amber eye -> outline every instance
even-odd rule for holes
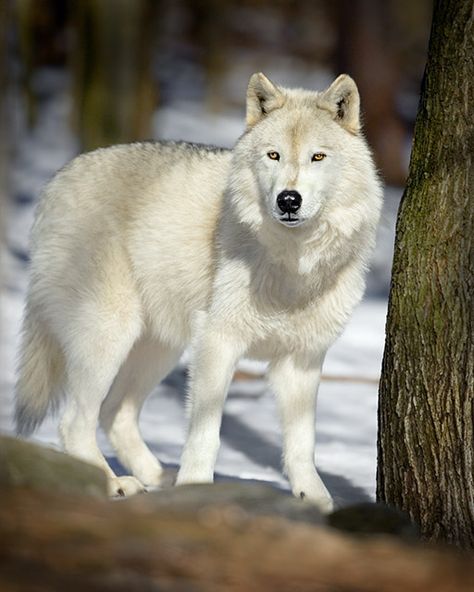
[[[271,151],[267,153],[267,156],[272,160],[280,161],[280,156],[278,152],[274,151]]]
[[[322,161],[326,156],[327,155],[321,152],[317,152],[319,153],[315,153],[312,157],[312,162],[318,161]]]

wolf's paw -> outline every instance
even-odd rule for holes
[[[142,493],[146,491],[144,486],[137,478],[130,476],[124,476],[120,477],[115,477],[108,480],[108,492],[110,497],[127,497],[138,493]]]
[[[309,495],[303,490],[294,494],[301,499],[307,500],[316,505],[323,514],[328,514],[334,510],[334,503],[331,496],[329,494],[325,495],[317,494],[319,495]]]
[[[214,479],[214,475],[213,470],[205,469],[198,467],[191,467],[190,469],[181,467],[178,473],[177,478],[175,484],[176,486],[183,485],[202,483],[213,483]]]
[[[308,501],[316,505],[322,513],[328,513],[334,510],[334,504],[331,496],[318,474],[306,474],[292,484],[292,490],[295,497]]]

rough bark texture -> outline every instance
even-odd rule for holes
[[[379,432],[378,499],[405,511],[420,525],[423,536],[431,540],[441,540],[467,547],[474,547],[473,415],[474,255],[474,177],[473,164],[474,142],[473,112],[474,104],[474,5],[472,0],[438,0],[435,4],[428,59],[417,120],[409,177],[398,218],[379,406]]]
[[[123,502],[98,501],[92,498],[62,495],[22,489],[0,490],[0,586],[1,592],[94,591],[130,592],[135,591],[200,591],[305,592],[471,592],[474,588],[474,563],[471,555],[404,545],[388,537],[357,539],[320,526],[312,526],[278,518],[250,516],[237,507],[227,505],[190,512],[154,504],[152,496],[139,496]]]

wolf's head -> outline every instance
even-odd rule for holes
[[[230,187],[236,191],[239,182],[241,192],[252,198],[240,197],[238,205],[241,217],[252,226],[257,227],[266,219],[280,227],[307,227],[316,221],[324,211],[354,197],[354,192],[366,194],[371,192],[366,183],[375,182],[376,176],[370,153],[360,130],[360,101],[356,84],[348,75],[341,75],[323,92],[280,88],[260,72],[250,78],[247,94],[247,129],[235,148],[234,177]]]

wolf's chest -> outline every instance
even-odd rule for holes
[[[341,288],[318,294],[314,294],[305,300],[292,300],[288,306],[283,306],[281,301],[271,302],[267,299],[265,306],[259,301],[253,301],[247,310],[248,315],[247,319],[242,319],[248,332],[246,341],[249,345],[249,357],[268,359],[276,356],[315,352],[320,353],[326,351],[341,332],[355,304],[360,298],[361,290],[354,291],[348,295],[345,290]]]
[[[299,352],[307,352],[315,348],[318,337],[318,311],[316,306],[306,306],[295,310],[289,309],[270,310],[267,308],[266,314],[256,314],[254,319],[253,330],[249,331],[248,339],[249,347],[249,356],[261,359],[268,359],[278,355],[284,355]]]

